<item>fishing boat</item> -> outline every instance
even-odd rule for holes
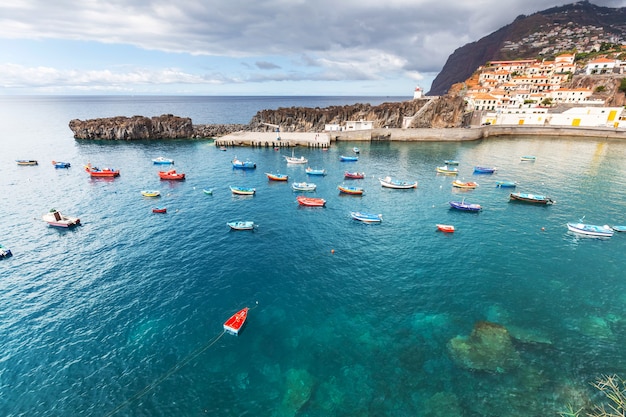
[[[452,186],[457,188],[468,189],[474,189],[478,187],[479,185],[478,183],[470,181],[466,182],[456,180],[452,182]]]
[[[90,163],[85,166],[85,171],[89,173],[91,177],[102,178],[111,178],[116,177],[120,175],[120,171],[110,168],[103,168],[93,167]]]
[[[305,171],[307,175],[325,176],[327,172],[326,171],[325,169],[314,169],[310,167],[307,167]]]
[[[234,186],[230,186],[230,189],[233,194],[240,195],[254,195],[256,191],[256,189],[255,188],[245,187]]]
[[[235,157],[232,161],[233,168],[242,169],[255,169],[257,164],[249,160],[244,161],[240,160]]]
[[[225,331],[234,335],[238,335],[238,334],[243,327],[246,321],[249,309],[250,308],[246,307],[236,313],[232,316],[224,323],[223,327]]]
[[[340,192],[340,193],[352,195],[363,195],[364,191],[364,189],[360,187],[349,187],[340,185],[338,188]]]
[[[156,197],[160,196],[160,191],[156,190],[142,190],[141,193],[143,196],[148,197]]]
[[[174,160],[169,158],[166,158],[161,156],[153,159],[152,160],[153,164],[159,165],[163,165],[174,164]]]
[[[361,172],[351,172],[345,171],[344,174],[344,178],[349,179],[361,179],[365,178],[365,173]]]
[[[535,161],[537,157],[529,155],[523,155],[525,156],[521,156],[520,159],[522,161]]]
[[[358,156],[349,156],[341,155],[340,157],[340,161],[345,162],[351,162],[358,161]]]
[[[353,151],[355,154],[359,154],[360,153],[360,149],[357,147],[353,147]]]
[[[159,171],[159,178],[162,180],[184,180],[186,175],[184,174],[186,173],[178,173],[176,170],[172,169],[173,170],[163,171]]]
[[[357,220],[366,223],[380,223],[382,220],[382,214],[375,214],[360,212],[350,212],[351,217],[355,220]]]
[[[297,196],[296,199],[299,205],[305,206],[318,207],[324,207],[327,201],[322,198],[307,197],[303,196]]]
[[[411,182],[392,179],[392,178],[388,176],[384,178],[379,178],[379,181],[382,187],[398,189],[404,189],[417,188],[417,181]]]
[[[153,214],[154,213],[165,213],[167,212],[167,208],[165,207],[156,207],[152,209]]]
[[[496,187],[507,188],[515,188],[517,185],[517,183],[513,181],[508,181],[504,180],[506,181],[496,181],[495,183]]]
[[[492,174],[498,169],[495,167],[489,167],[479,166],[475,166],[474,169],[474,173],[479,174]]]
[[[436,171],[439,173],[441,173],[447,175],[457,175],[458,173],[458,169],[453,167],[447,166],[440,166],[436,167]]]
[[[477,212],[483,209],[482,208],[479,204],[467,203],[465,203],[464,200],[462,201],[453,201],[449,202],[451,208],[463,211],[468,211]]]
[[[288,175],[284,174],[278,174],[280,173],[274,174],[270,173],[266,173],[267,178],[272,181],[288,181]]]
[[[580,222],[578,223],[567,223],[568,230],[576,233],[590,236],[603,237],[610,237],[614,235],[614,230],[610,226],[606,225],[597,225],[587,224]]]
[[[305,156],[295,157],[295,151],[292,151],[292,155],[290,156],[285,155],[284,158],[285,158],[287,163],[292,164],[306,164],[309,160],[303,157]]]
[[[72,165],[68,162],[54,161],[53,159],[52,163],[55,169],[56,168],[68,168]]]
[[[255,225],[253,221],[231,221],[233,222],[228,222],[227,225],[233,230],[250,230],[254,229]]]
[[[616,225],[612,226],[612,229],[617,232],[626,232],[626,225]]]
[[[17,164],[18,165],[23,166],[27,166],[38,165],[38,161],[34,160],[16,160]]]
[[[50,226],[61,227],[69,228],[80,224],[80,219],[75,217],[66,216],[62,214],[56,209],[51,209],[50,211],[42,216],[42,219],[47,222]]]
[[[456,166],[459,165],[459,161],[455,160],[446,160],[445,159],[444,164],[452,166]]]
[[[203,189],[204,194],[211,195],[213,194],[213,189]]]
[[[515,201],[519,201],[529,203],[546,205],[547,204],[552,204],[555,202],[548,197],[544,195],[540,195],[527,193],[518,192],[516,193],[510,193],[510,200]]]
[[[455,227],[453,225],[437,224],[436,226],[438,230],[443,232],[446,233],[452,233],[455,231]]]
[[[292,185],[292,189],[295,191],[315,191],[316,187],[316,184],[312,183],[302,182],[294,182]]]
[[[12,256],[12,254],[11,250],[5,247],[1,244],[0,245],[0,258],[6,258]]]

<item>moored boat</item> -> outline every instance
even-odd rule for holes
[[[626,232],[626,225],[613,225],[612,228],[614,231],[619,232]]]
[[[204,194],[211,195],[213,194],[213,189],[203,189]]]
[[[254,188],[248,187],[230,186],[230,189],[233,194],[240,195],[254,195],[256,191],[256,189]]]
[[[398,189],[404,189],[417,188],[417,181],[412,182],[392,179],[392,178],[388,176],[384,178],[379,178],[379,181],[382,187]]]
[[[153,164],[159,164],[164,165],[173,164],[174,162],[174,160],[169,158],[166,158],[161,156],[153,159],[152,160]]]
[[[366,223],[380,223],[382,220],[382,214],[376,214],[360,212],[356,211],[358,212],[350,212],[351,217],[355,220],[357,220]]]
[[[497,169],[496,167],[489,167],[479,166],[475,166],[474,169],[474,173],[479,174],[490,174],[494,173]]]
[[[349,156],[341,155],[340,157],[340,161],[345,162],[351,162],[358,161],[358,156]]]
[[[230,222],[227,222],[227,225],[233,230],[253,230],[255,226],[255,225],[253,221],[234,221]]]
[[[89,162],[85,167],[85,171],[89,173],[91,177],[96,177],[111,178],[116,177],[120,175],[120,171],[112,168],[103,168],[101,169],[97,167],[93,167]]]
[[[436,226],[438,230],[447,233],[452,233],[455,231],[455,227],[452,225],[441,224],[437,224]]]
[[[357,147],[353,147],[353,152],[357,154],[359,154],[360,153],[360,149]]]
[[[527,193],[518,192],[516,193],[510,193],[510,200],[518,201],[536,204],[541,204],[545,205],[554,203],[554,201],[548,197],[544,195],[540,195]]]
[[[154,213],[165,213],[167,212],[167,208],[165,207],[156,207],[152,209],[153,214]]]
[[[55,168],[68,168],[72,165],[68,162],[54,161],[53,159],[52,163]]]
[[[288,181],[288,175],[286,174],[281,174],[277,173],[277,174],[270,173],[266,173],[267,178],[272,181]]]
[[[513,181],[509,181],[504,180],[504,181],[495,181],[496,187],[507,188],[515,188],[517,185],[517,183]]]
[[[338,186],[339,191],[344,194],[355,195],[363,195],[364,191],[364,189],[360,187],[350,187],[339,185],[341,186]]]
[[[186,176],[185,173],[178,173],[176,170],[172,169],[173,170],[163,171],[159,171],[158,175],[161,180],[184,180]]]
[[[312,183],[302,182],[294,182],[292,185],[292,189],[295,191],[315,191],[316,187],[316,184]]]
[[[567,223],[568,230],[576,233],[590,236],[603,237],[610,237],[614,235],[614,230],[610,226],[606,225],[597,225],[587,224],[580,222],[578,223]]]
[[[224,331],[228,332],[234,335],[238,335],[238,334],[243,327],[246,321],[249,309],[250,308],[246,307],[236,313],[227,320],[223,325]]]
[[[436,167],[436,171],[439,173],[445,174],[448,175],[457,175],[458,173],[458,169],[453,167],[447,166],[440,166]]]
[[[156,190],[142,190],[141,193],[143,196],[148,197],[156,197],[160,196],[160,191]]]
[[[324,207],[326,203],[326,200],[322,198],[309,197],[301,196],[297,196],[296,199],[299,205],[305,206],[318,207]]]
[[[249,160],[244,161],[240,160],[235,157],[232,161],[233,168],[244,169],[255,169],[257,164]]]
[[[23,166],[27,166],[38,165],[38,161],[36,160],[16,160],[17,165]]]
[[[453,166],[459,165],[459,161],[455,160],[446,160],[445,159],[444,164],[449,165],[455,165]]]
[[[520,159],[522,161],[535,161],[536,159],[536,157],[531,155],[523,155],[525,156],[521,156]]]
[[[478,187],[479,185],[478,183],[470,181],[466,182],[460,181],[461,180],[456,180],[452,182],[452,186],[457,188],[470,189],[474,189]]]
[[[310,175],[325,176],[326,174],[326,170],[324,169],[314,169],[310,167],[307,167],[305,171],[306,173],[306,174]]]
[[[451,208],[463,211],[468,211],[477,212],[482,210],[482,207],[478,204],[470,203],[466,203],[463,201],[451,201],[449,203],[451,207]]]
[[[1,244],[0,245],[0,258],[4,258],[12,256],[12,254],[11,250],[5,247]]]
[[[344,174],[344,178],[349,179],[361,179],[365,178],[365,173],[363,172],[351,172],[345,171]]]
[[[69,228],[80,224],[80,219],[75,217],[66,216],[62,214],[56,209],[51,209],[50,211],[42,216],[42,219],[47,222],[50,226],[61,227]]]
[[[303,157],[305,156],[295,157],[295,151],[292,151],[292,155],[290,156],[285,155],[284,158],[285,158],[287,163],[294,164],[306,164],[309,160]]]

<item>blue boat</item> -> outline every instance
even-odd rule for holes
[[[326,174],[326,170],[324,169],[313,169],[309,167],[307,167],[305,171],[307,175],[312,175],[325,176]]]
[[[257,165],[253,162],[248,160],[244,161],[239,160],[235,157],[232,161],[233,168],[244,169],[255,169]]]
[[[491,167],[475,166],[474,169],[474,173],[481,174],[492,174],[498,169],[495,167]]]
[[[358,157],[356,156],[349,156],[341,155],[340,160],[344,162],[349,162],[358,161]]]
[[[464,200],[460,202],[458,201],[453,201],[449,202],[451,208],[463,211],[468,211],[477,212],[483,209],[482,208],[479,204],[467,203],[465,203]]]
[[[616,225],[612,226],[612,229],[617,232],[626,232],[626,225]]]
[[[68,162],[52,161],[52,165],[53,164],[55,168],[68,168],[72,165]]]
[[[510,193],[510,200],[519,201],[528,203],[548,205],[546,204],[553,204],[554,202],[552,199],[544,195],[540,195],[527,193],[516,192],[518,193]]]
[[[165,158],[161,156],[153,159],[152,160],[153,164],[162,165],[167,165],[175,163],[173,159]]]
[[[507,188],[512,188],[516,187],[517,183],[513,181],[495,181],[496,187]]]
[[[382,214],[375,214],[359,212],[351,212],[350,214],[353,219],[356,220],[366,223],[380,223],[382,220]]]

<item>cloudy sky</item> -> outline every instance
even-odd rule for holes
[[[258,0],[3,0],[0,4],[0,94],[170,94],[193,95],[359,95],[410,96],[416,85],[427,90],[450,54],[458,47],[481,38],[514,20],[516,16],[570,3],[566,1],[538,0]],[[594,4],[611,7],[626,7],[626,0],[592,0]]]

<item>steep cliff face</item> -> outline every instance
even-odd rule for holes
[[[163,115],[150,118],[142,116],[105,118],[84,120],[75,119],[70,121],[69,126],[77,139],[127,140],[165,139],[188,138],[193,137],[194,131],[191,119],[170,115]]]
[[[417,113],[410,124],[409,128],[453,128],[462,126],[465,111],[465,100],[460,96],[443,96],[432,100]]]
[[[566,84],[563,88],[575,89],[582,88],[590,89],[594,92],[591,98],[604,100],[607,107],[617,107],[626,105],[626,97],[625,93],[619,90],[620,84],[625,75],[592,75],[588,76],[584,75],[574,76],[571,81]]]

